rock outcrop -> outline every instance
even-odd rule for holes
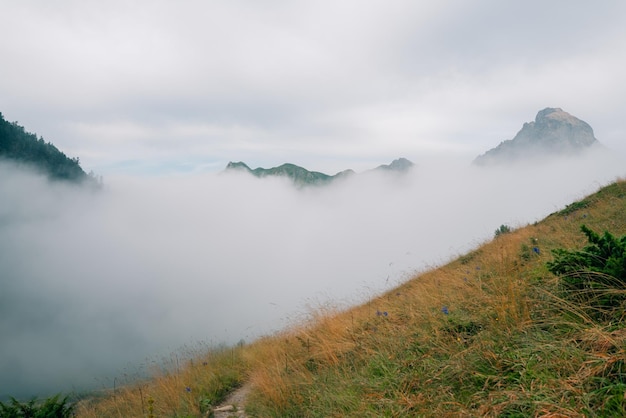
[[[559,108],[547,108],[538,112],[535,121],[526,123],[513,139],[504,141],[497,146],[474,160],[476,165],[485,165],[511,162],[549,156],[577,154],[600,143],[594,136],[593,130],[590,125]]]

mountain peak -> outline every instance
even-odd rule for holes
[[[514,161],[550,155],[569,155],[578,153],[598,142],[594,135],[593,130],[589,124],[564,111],[560,108],[546,108],[538,112],[534,121],[525,123],[522,128],[513,139],[504,141],[497,146],[474,160],[475,164],[482,165]]]
[[[414,166],[414,163],[405,158],[399,158],[392,161],[391,164],[385,165],[380,165],[377,169],[392,171],[402,172],[406,172]]]
[[[559,108],[546,108],[540,111],[539,111],[535,119],[535,124],[543,124],[566,125],[577,128],[589,134],[593,138],[593,131],[589,124],[575,117]]]
[[[565,112],[560,108],[549,108],[549,107],[539,111],[536,116],[535,121],[541,120],[547,117],[556,118],[562,118],[563,116],[568,117],[572,117],[569,113]]]

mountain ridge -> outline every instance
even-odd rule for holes
[[[304,168],[291,163],[285,163],[277,167],[267,168],[258,167],[254,169],[250,168],[247,164],[241,161],[235,162],[230,161],[227,165],[224,171],[241,171],[246,172],[258,178],[271,177],[285,177],[290,179],[296,185],[301,187],[308,186],[320,186],[329,184],[336,180],[357,174],[353,169],[347,169],[331,175],[316,171],[310,171]],[[399,173],[404,173],[410,170],[414,165],[412,162],[405,158],[398,158],[387,165],[384,164],[368,171],[381,171]]]

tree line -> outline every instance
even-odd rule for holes
[[[94,176],[86,174],[80,166],[79,158],[70,158],[51,143],[36,135],[28,132],[16,122],[8,122],[0,112],[0,159],[6,159],[21,164],[30,166],[47,175],[50,179],[80,182],[87,180],[95,181]]]

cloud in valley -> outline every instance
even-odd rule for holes
[[[368,172],[327,187],[298,189],[285,180],[273,178],[258,179],[243,173],[210,173],[148,178],[109,177],[100,192],[53,183],[5,164],[0,165],[0,286],[0,333],[6,337],[0,346],[0,397],[96,387],[132,368],[175,351],[182,345],[203,341],[208,344],[231,343],[279,330],[306,315],[308,307],[328,302],[345,306],[357,303],[408,278],[415,271],[442,263],[488,240],[502,223],[515,226],[533,222],[624,174],[622,161],[605,156],[586,161],[564,160],[542,165],[487,168],[470,167],[469,160],[425,159],[403,178]]]

